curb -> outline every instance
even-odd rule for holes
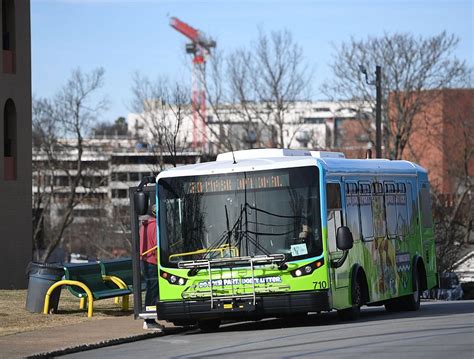
[[[36,359],[49,358],[91,350],[112,346],[134,342],[168,335],[169,334],[176,334],[188,330],[185,328],[170,328],[163,331],[164,332],[154,333],[148,333],[142,334],[126,337],[114,339],[105,340],[97,343],[89,344],[85,344],[67,348],[51,351],[49,352],[39,353],[24,357],[27,359]]]

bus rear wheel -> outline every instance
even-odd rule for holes
[[[408,311],[415,311],[419,310],[420,306],[421,296],[419,272],[417,270],[414,277],[414,280],[413,287],[414,291],[413,294],[403,297],[404,303],[404,309]]]
[[[402,306],[403,306],[402,298],[396,298],[398,299],[393,299],[385,303],[384,305],[387,312],[398,312],[403,310]]]
[[[202,332],[211,332],[216,331],[219,327],[221,323],[220,319],[210,319],[206,320],[202,320],[198,321],[198,326]]]
[[[413,286],[414,291],[412,294],[391,300],[385,303],[385,307],[388,312],[411,311],[417,311],[420,307],[420,300],[421,296],[419,272],[416,270],[414,277],[414,281]]]

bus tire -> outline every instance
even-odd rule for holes
[[[397,299],[393,299],[386,302],[385,303],[384,305],[387,312],[398,312],[403,310],[403,303],[401,302],[402,298],[395,298]]]
[[[352,306],[349,308],[338,310],[337,313],[339,318],[344,321],[350,321],[357,320],[360,316],[360,308],[363,302],[363,291],[361,283],[361,280],[359,276],[357,276],[357,280],[354,283],[352,289]]]
[[[413,288],[414,292],[410,295],[403,297],[404,303],[404,309],[408,311],[415,311],[419,310],[420,306],[421,291],[421,287],[420,274],[417,268],[418,267],[414,267],[414,271],[415,271],[413,279]]]
[[[221,323],[221,320],[219,319],[209,319],[207,320],[202,320],[198,321],[198,326],[202,332],[212,332],[218,330],[219,327]]]

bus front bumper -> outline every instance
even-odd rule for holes
[[[170,321],[192,321],[215,318],[228,319],[260,318],[264,317],[283,316],[299,313],[329,311],[331,308],[329,291],[324,291],[311,292],[264,296],[257,296],[255,306],[252,299],[245,299],[221,300],[217,298],[214,299],[212,309],[210,299],[202,300],[195,300],[159,302],[157,308],[159,319]]]

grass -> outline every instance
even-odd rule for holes
[[[49,315],[38,313],[31,313],[25,309],[27,293],[27,290],[0,290],[0,336],[8,335],[21,332],[78,323],[93,320],[100,320],[113,317],[130,315],[133,312],[130,310],[126,312],[121,311],[121,305],[114,304],[114,298],[94,302],[94,310],[92,318],[87,318],[87,309],[79,310],[79,299],[70,294],[67,289],[62,289],[59,304],[58,313]],[[130,297],[130,308],[133,308],[133,304],[132,297]]]

